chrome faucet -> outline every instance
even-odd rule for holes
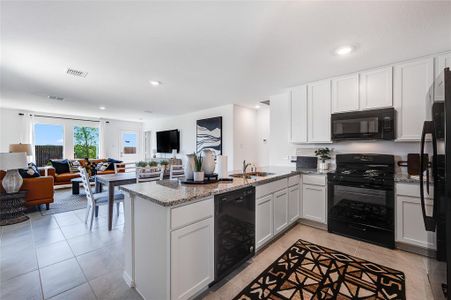
[[[247,163],[247,165],[245,159],[243,162],[243,175],[247,174],[246,173],[246,169],[251,165],[251,163]]]

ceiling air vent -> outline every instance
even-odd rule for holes
[[[55,95],[51,95],[47,97],[52,100],[63,101],[64,99],[63,97],[53,96]]]
[[[262,100],[264,101],[260,101],[260,103],[264,104],[269,106],[270,104],[270,100]]]
[[[88,74],[88,72],[86,72],[70,68],[67,68],[66,73],[69,75],[78,76],[76,77],[81,77],[85,78]]]

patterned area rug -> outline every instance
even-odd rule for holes
[[[263,272],[237,296],[234,300],[272,299],[276,300],[289,299],[405,299],[405,276],[402,272],[389,268],[302,240],[297,240],[288,250]]]

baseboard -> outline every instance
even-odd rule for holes
[[[434,258],[432,257],[436,257],[436,250],[422,247],[401,242],[395,242],[395,247],[398,249],[409,252],[417,254],[424,256]]]
[[[124,271],[122,276],[127,285],[131,288],[135,288],[135,283],[126,271]]]
[[[298,221],[298,223],[309,226],[319,229],[323,230],[327,230],[327,224],[325,224],[318,222],[305,219],[301,218]]]

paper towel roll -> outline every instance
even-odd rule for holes
[[[218,176],[219,179],[226,178],[228,177],[228,173],[227,164],[228,166],[227,160],[227,156],[223,155],[218,155],[217,158],[217,166],[216,168]]]

